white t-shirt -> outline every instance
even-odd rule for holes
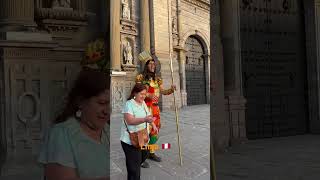
[[[133,99],[127,101],[122,111],[123,114],[128,113],[132,115],[136,118],[143,118],[147,116],[147,115],[151,115],[151,114],[147,106],[144,101],[141,106]],[[122,120],[121,131],[121,135],[120,140],[125,143],[131,145],[129,134],[127,131],[126,125],[124,123],[124,116]],[[138,125],[129,125],[127,124],[129,131],[130,132],[136,132],[145,128],[146,128],[146,124],[145,122]],[[150,133],[149,124],[148,122],[147,125],[148,134]]]

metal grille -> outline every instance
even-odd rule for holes
[[[242,0],[241,7],[241,29],[242,49],[241,53],[242,57],[243,81],[244,92],[248,101],[247,106],[247,134],[248,138],[258,138],[293,135],[305,133],[306,129],[307,114],[306,107],[306,75],[304,31],[303,17],[301,0]]]
[[[190,36],[186,41],[186,45],[185,46],[187,51],[186,54],[186,80],[187,96],[188,94],[187,100],[187,104],[190,105],[206,104],[206,90],[205,79],[204,56],[204,50],[202,46],[200,41],[195,37],[194,36]]]

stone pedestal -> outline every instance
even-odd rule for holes
[[[183,107],[187,106],[187,94],[186,90],[181,90],[181,106]]]
[[[238,143],[247,140],[246,135],[246,130],[245,113],[246,99],[242,96],[227,96],[225,100],[226,114],[226,118],[229,123],[230,140],[230,144]]]
[[[125,86],[126,72],[111,71],[111,97],[112,109],[112,113],[120,113],[122,109],[124,104],[126,101]]]

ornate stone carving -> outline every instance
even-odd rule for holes
[[[36,22],[38,23],[39,29],[41,29],[51,32],[49,33],[56,32],[66,32],[73,33],[78,31],[80,27],[86,26],[87,24],[87,20],[88,16],[87,13],[79,11],[73,11],[62,9],[39,8],[38,8],[35,12]]]
[[[137,65],[123,64],[121,66],[124,71],[128,72],[132,72],[136,70],[137,66]]]
[[[177,23],[178,25],[177,18],[178,17],[174,16],[172,18],[172,31],[173,45],[176,46],[178,45],[179,37]]]
[[[209,11],[210,9],[210,1],[208,0],[185,0],[185,1],[197,6],[204,9]]]
[[[70,0],[52,0],[51,7],[54,8],[69,8],[71,7],[71,3]]]
[[[82,21],[87,21],[88,17],[88,14],[84,12],[78,11],[71,11],[63,9],[59,9],[43,8],[37,8],[35,11],[35,18],[39,20],[40,19],[49,19],[62,20],[67,21],[65,20]]]
[[[31,92],[24,92],[23,94],[19,96],[17,113],[19,120],[25,124],[34,122],[39,119],[40,115],[40,102],[39,98],[35,93]],[[26,111],[24,102],[28,101],[32,102],[34,110],[32,115],[28,114],[28,116],[25,111]]]
[[[122,34],[127,34],[136,36],[138,35],[138,31],[136,26],[137,24],[137,22],[127,20],[123,19],[121,21],[121,30],[120,30]]]
[[[177,17],[175,16],[173,16],[172,21],[172,31],[173,33],[177,33],[178,29],[177,28]]]
[[[116,79],[113,83],[112,81],[112,109],[115,110],[121,110],[122,106],[123,106],[124,98],[124,90],[123,85],[122,83],[117,81]]]
[[[130,12],[131,14],[130,7],[128,1],[129,0],[122,0],[122,18],[124,19],[131,20],[131,16]]]

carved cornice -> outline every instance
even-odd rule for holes
[[[80,27],[86,26],[87,25],[88,13],[84,12],[77,11],[65,9],[61,9],[41,8],[37,8],[35,11],[35,17],[36,21],[38,24],[39,29],[43,29],[51,33],[54,32],[62,32],[73,33],[78,31]]]
[[[133,65],[123,64],[121,65],[123,70],[127,72],[134,72],[136,70],[137,66],[138,65]]]
[[[33,49],[35,50],[29,50],[17,48],[4,48],[2,51],[2,57],[5,59],[25,59],[23,60],[30,59],[35,59],[33,58],[42,59],[48,59],[49,55],[49,51],[47,50]]]
[[[192,4],[202,8],[209,11],[210,9],[210,1],[208,0],[183,0],[185,1]]]
[[[88,14],[85,12],[76,11],[72,10],[57,9],[45,8],[39,8],[35,9],[35,19],[49,19],[62,20],[81,21],[87,21],[88,19]]]
[[[121,19],[121,30],[120,30],[122,34],[127,34],[131,35],[136,36],[138,35],[138,31],[136,26],[137,24],[137,22],[123,19]]]

